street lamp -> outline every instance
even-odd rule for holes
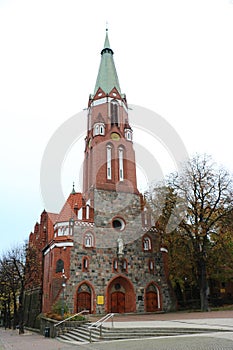
[[[65,273],[63,268],[62,275],[61,277],[63,278],[62,287],[62,301],[61,314],[62,320],[64,317],[64,310],[65,294],[65,290],[66,284],[65,282],[67,278],[65,274]]]
[[[63,320],[64,317],[64,306],[65,292],[66,283],[62,283],[62,289],[63,287],[62,294],[62,301],[61,314]]]

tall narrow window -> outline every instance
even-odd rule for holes
[[[86,206],[86,219],[89,219],[90,215],[90,207],[88,203]]]
[[[56,273],[61,272],[63,271],[64,267],[64,261],[60,259],[58,261],[57,259],[56,266]]]
[[[119,148],[119,180],[122,181],[124,180],[124,176],[123,161],[123,149],[121,148]]]
[[[115,259],[113,261],[113,271],[118,271],[118,261],[119,260]]]
[[[111,161],[112,159],[111,160],[112,156],[112,150],[110,145],[108,145],[107,148],[107,179],[111,179],[112,177]]]
[[[88,271],[89,267],[89,261],[88,257],[83,257],[82,262],[82,271]]]
[[[111,124],[113,125],[117,125],[117,126],[119,125],[118,116],[118,103],[116,101],[112,101],[111,104]]]
[[[144,208],[144,224],[147,225],[148,224],[147,215],[147,208]]]

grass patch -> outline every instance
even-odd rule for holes
[[[224,305],[226,306],[216,307],[211,307],[211,311],[232,311],[233,309],[233,305]]]

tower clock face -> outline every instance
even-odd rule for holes
[[[111,132],[111,139],[115,141],[119,141],[120,139],[120,135],[117,133],[113,132],[112,134]]]

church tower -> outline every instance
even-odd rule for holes
[[[132,226],[137,225],[137,231],[142,224],[140,215],[142,198],[137,189],[135,153],[133,147],[133,132],[128,119],[128,109],[126,97],[121,91],[113,56],[113,51],[110,46],[108,35],[108,29],[106,32],[104,47],[101,52],[101,61],[94,91],[94,94],[89,97],[87,120],[87,135],[85,141],[85,153],[83,177],[83,193],[86,201],[94,211],[94,222],[97,227],[103,227],[107,228],[110,236],[112,230],[125,231],[124,236],[130,237],[130,231],[125,230],[127,225]],[[100,234],[99,240],[105,244],[103,240],[103,236]],[[115,242],[110,243],[115,245],[118,238],[116,235]],[[109,237],[106,242],[109,244]]]
[[[113,58],[113,51],[110,47],[108,36],[108,31],[106,31],[106,36],[103,50],[101,52],[101,61],[93,96],[90,95],[88,107],[87,128],[84,167],[83,191],[88,197],[93,189],[137,193],[135,158],[132,141],[132,130],[129,124],[128,117],[128,109],[126,97],[121,91],[117,74]]]

